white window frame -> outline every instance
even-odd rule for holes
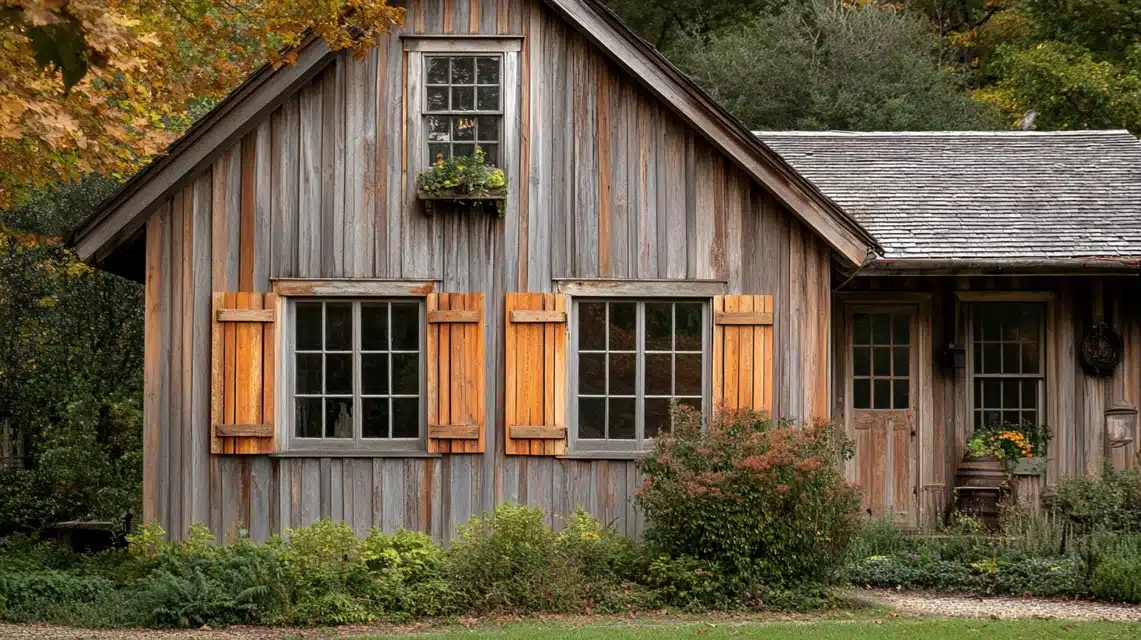
[[[509,181],[513,181],[519,174],[521,75],[520,70],[522,38],[507,36],[404,36],[403,43],[407,64],[405,98],[407,134],[405,156],[408,163],[408,188],[410,193],[415,193],[416,176],[430,165],[425,117],[429,115],[426,110],[426,56],[442,55],[449,56],[485,56],[498,53],[502,58],[500,73],[501,101],[501,117],[498,167],[504,171]],[[473,118],[482,112],[472,111]]]
[[[653,448],[655,439],[644,437],[645,424],[645,304],[659,302],[701,303],[702,307],[702,414],[705,421],[711,416],[712,376],[712,298],[681,295],[660,295],[669,291],[667,287],[651,295],[607,296],[584,295],[571,298],[571,311],[568,320],[571,340],[568,361],[569,370],[568,375],[570,405],[568,409],[568,422],[571,426],[568,434],[570,449],[573,453],[592,454],[603,454],[612,453],[636,455],[646,452]],[[597,439],[584,439],[579,437],[579,340],[581,332],[578,326],[579,305],[584,302],[604,302],[608,303],[637,302],[636,327],[635,428],[635,436],[633,440]]]

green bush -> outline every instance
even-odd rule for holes
[[[1141,471],[1135,469],[1117,470],[1107,461],[1100,474],[1089,476],[1072,476],[1061,479],[1045,496],[1045,503],[1050,510],[1072,523],[1080,534],[1101,531],[1141,533]]]
[[[802,427],[774,423],[753,412],[724,412],[704,430],[700,414],[684,409],[675,412],[674,438],[660,438],[652,454],[643,460],[644,484],[637,492],[637,502],[648,518],[647,543],[653,551],[671,558],[691,558],[716,568],[729,597],[749,599],[758,585],[774,589],[826,583],[844,559],[860,525],[858,491],[844,480],[836,462],[847,447],[828,424]]]
[[[1128,602],[1136,604],[1141,603],[1141,556],[1131,554],[1129,555],[1115,555],[1104,558],[1098,564],[1093,573],[1091,581],[1091,590],[1097,597],[1108,600]]]

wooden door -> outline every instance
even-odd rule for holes
[[[916,396],[917,355],[914,344],[916,314],[914,307],[877,307],[861,306],[849,308],[847,351],[847,399],[849,432],[854,441],[855,482],[863,491],[864,509],[873,516],[892,518],[898,525],[912,527],[917,525],[917,486],[916,441],[917,429],[913,407]]]

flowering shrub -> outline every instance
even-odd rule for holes
[[[646,478],[636,497],[648,520],[647,542],[651,549],[674,558],[689,557],[711,565],[726,578],[725,588],[747,597],[759,587],[780,588],[824,583],[842,561],[859,526],[859,491],[844,481],[836,462],[850,451],[848,444],[838,438],[831,424],[800,427],[768,420],[753,412],[724,412],[703,431],[701,415],[684,407],[674,411],[674,437],[660,439],[654,451],[641,464]]]

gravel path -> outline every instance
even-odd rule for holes
[[[985,598],[876,590],[857,590],[844,593],[851,598],[872,605],[889,607],[904,615],[981,618],[1033,618],[1141,622],[1141,606],[1126,606],[1095,602],[1007,597]],[[178,630],[174,631],[137,629],[117,630],[91,630],[45,625],[14,625],[0,623],[0,639],[7,640],[329,640],[364,636],[407,635],[426,631],[432,627],[427,623],[399,626],[347,627],[335,629],[299,629],[240,627],[221,629]],[[659,621],[676,617],[665,613],[644,615]],[[756,622],[773,619],[762,616]],[[592,618],[596,622],[606,617]]]
[[[881,590],[863,590],[857,597],[892,607],[905,614],[950,617],[989,618],[1050,618],[1082,620],[1134,621],[1141,622],[1141,606],[1119,605],[1097,602],[1032,598],[955,596]]]

